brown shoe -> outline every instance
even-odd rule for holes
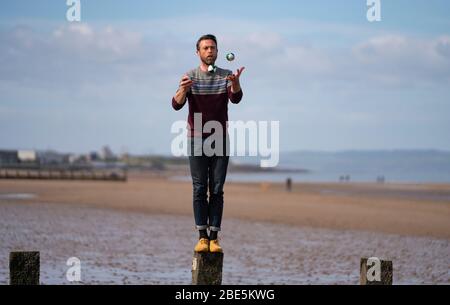
[[[210,252],[211,252],[223,253],[223,250],[218,241],[218,239],[214,239],[216,240],[210,240],[209,244],[209,248]]]
[[[194,249],[195,252],[208,252],[209,248],[209,240],[206,238],[201,238],[197,243]]]

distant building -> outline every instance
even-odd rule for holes
[[[70,155],[68,154],[63,154],[53,151],[44,151],[42,152],[38,152],[38,156],[39,162],[42,165],[50,165],[65,164],[69,162],[69,159]]]
[[[68,163],[73,164],[85,164],[90,162],[90,155],[88,154],[74,154],[72,153],[67,156]]]
[[[72,164],[77,162],[80,157],[79,155],[75,154],[69,154],[68,159],[69,163]]]
[[[94,151],[90,152],[87,156],[88,161],[90,161],[91,162],[100,160],[100,157],[98,153]]]
[[[130,157],[129,153],[125,152],[123,153],[119,156],[119,159],[124,162],[128,162],[130,158]]]
[[[17,153],[19,161],[22,163],[33,163],[37,162],[37,155],[36,151],[32,150],[19,150]]]
[[[116,158],[112,151],[109,147],[110,146],[103,146],[100,153],[101,159],[105,160],[106,161],[111,160],[115,160]]]
[[[0,150],[0,165],[6,165],[15,164],[19,163],[18,152],[17,150]]]

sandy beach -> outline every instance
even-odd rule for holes
[[[294,183],[292,192],[286,192],[283,184],[267,183],[233,183],[227,182],[224,191],[224,220],[231,218],[253,221],[266,221],[291,225],[338,229],[347,229],[442,238],[450,239],[450,185],[434,184],[419,184],[319,183]],[[0,180],[0,194],[17,193],[32,194],[36,197],[20,200],[29,203],[38,202],[63,204],[88,205],[100,208],[109,208],[139,212],[178,215],[192,215],[192,187],[190,182],[176,181],[163,177],[155,177],[144,175],[132,175],[127,182],[71,181]]]
[[[450,284],[450,185],[434,184],[294,183],[292,192],[287,192],[282,184],[256,183],[226,183],[225,188],[225,202],[222,238],[225,254],[223,282],[227,284],[358,284],[359,258],[365,256],[377,256],[394,261],[394,284]],[[73,256],[79,257],[86,266],[82,283],[141,284],[189,284],[192,249],[196,239],[192,214],[191,182],[176,181],[163,177],[132,175],[127,182],[57,181],[0,180],[0,229],[1,235],[0,284],[8,283],[7,259],[9,251],[34,248],[42,252],[42,280],[44,284],[65,283],[66,259]],[[235,248],[236,244],[245,245],[245,249]]]

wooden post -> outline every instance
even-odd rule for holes
[[[192,285],[220,285],[222,281],[223,253],[200,252],[194,252],[192,267]]]
[[[360,265],[360,285],[392,285],[393,279],[393,266],[392,261],[382,260],[375,257],[369,258],[361,258]]]
[[[10,285],[39,285],[40,269],[40,253],[35,251],[31,252],[10,252],[10,261],[9,265],[10,269]]]

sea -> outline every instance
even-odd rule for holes
[[[450,183],[450,152],[437,150],[373,150],[369,151],[350,150],[334,152],[312,151],[282,152],[279,156],[279,163],[273,172],[237,172],[229,171],[226,181],[257,182],[265,181],[272,182],[282,182],[289,178],[294,182],[372,182],[415,183]],[[231,157],[231,162],[235,164],[250,164],[257,165],[266,158],[242,156],[240,157]]]

